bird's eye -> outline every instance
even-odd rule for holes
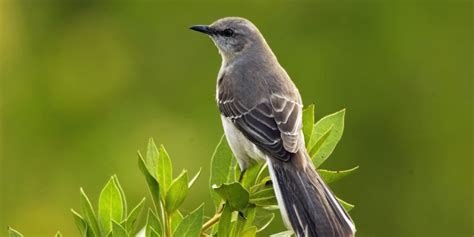
[[[223,36],[227,37],[231,37],[234,33],[235,32],[231,29],[229,28],[227,29],[226,29],[222,32]]]

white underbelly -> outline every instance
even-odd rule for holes
[[[260,160],[265,159],[265,154],[254,144],[247,139],[235,126],[231,121],[231,120],[221,115],[222,122],[225,134],[229,145],[233,153],[237,159],[241,170],[246,169],[252,162]]]

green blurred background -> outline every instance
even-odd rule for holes
[[[249,18],[259,27],[279,59],[300,89],[305,104],[316,103],[317,118],[347,107],[345,135],[324,168],[343,169],[361,165],[356,175],[333,185],[334,192],[357,207],[350,213],[358,226],[358,236],[472,236],[474,204],[473,195],[473,1],[322,1],[288,2],[282,1],[184,2],[141,0],[104,1],[0,0],[1,151],[0,156],[0,230],[10,225],[30,236],[52,236],[58,228],[67,236],[78,236],[69,208],[79,208],[79,187],[83,187],[94,201],[111,174],[118,174],[131,203],[135,203],[148,193],[143,179],[137,167],[136,149],[144,149],[149,136],[166,146],[173,160],[175,171],[185,168],[194,173],[202,166],[203,172],[185,204],[185,210],[191,210],[202,202],[207,202],[207,214],[212,211],[207,187],[210,157],[223,131],[214,101],[216,76],[220,65],[220,57],[210,39],[187,29],[191,24],[205,24],[224,16],[240,16]],[[272,227],[272,231],[283,230],[278,220]]]

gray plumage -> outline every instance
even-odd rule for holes
[[[335,236],[354,236],[355,229],[351,219],[319,176],[306,151],[302,131],[302,102],[298,90],[286,72],[280,65],[272,51],[259,31],[250,21],[242,18],[230,17],[220,19],[208,26],[199,25],[190,28],[210,35],[217,47],[222,57],[222,64],[218,75],[216,99],[221,114],[224,130],[229,144],[240,165],[241,169],[245,170],[254,160],[264,159],[268,163],[271,177],[274,184],[276,195],[283,218],[288,227],[294,230],[298,236],[318,237]]]

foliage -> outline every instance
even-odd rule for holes
[[[215,208],[215,214],[209,219],[204,218],[204,204],[186,215],[179,209],[186,198],[190,189],[199,176],[201,170],[190,179],[185,169],[177,177],[173,178],[171,159],[163,146],[157,147],[152,139],[149,140],[145,158],[138,151],[138,165],[145,179],[152,198],[153,207],[148,209],[146,217],[146,224],[142,231],[145,237],[155,237],[162,236],[166,237],[177,236],[197,237],[202,236],[237,236],[254,237],[272,222],[278,209],[277,203],[266,164],[255,164],[242,173],[223,135],[214,153],[211,162],[210,190]],[[82,215],[71,209],[76,225],[82,237],[127,237],[136,235],[136,223],[144,207],[145,198],[140,202],[129,212],[125,195],[116,175],[113,175],[100,192],[97,213],[82,187],[80,191]],[[319,167],[330,155],[341,138],[343,132],[345,109],[329,115],[314,123],[314,104],[303,110],[303,132],[308,151],[315,167]],[[334,171],[318,169],[321,176],[327,183],[333,183],[353,173],[358,167],[340,171]],[[354,206],[338,198],[339,202],[347,211],[351,210]],[[8,228],[9,237],[21,237],[22,235],[16,230]],[[292,231],[284,231],[271,236],[292,236]],[[60,237],[62,233],[58,232],[55,236]]]

